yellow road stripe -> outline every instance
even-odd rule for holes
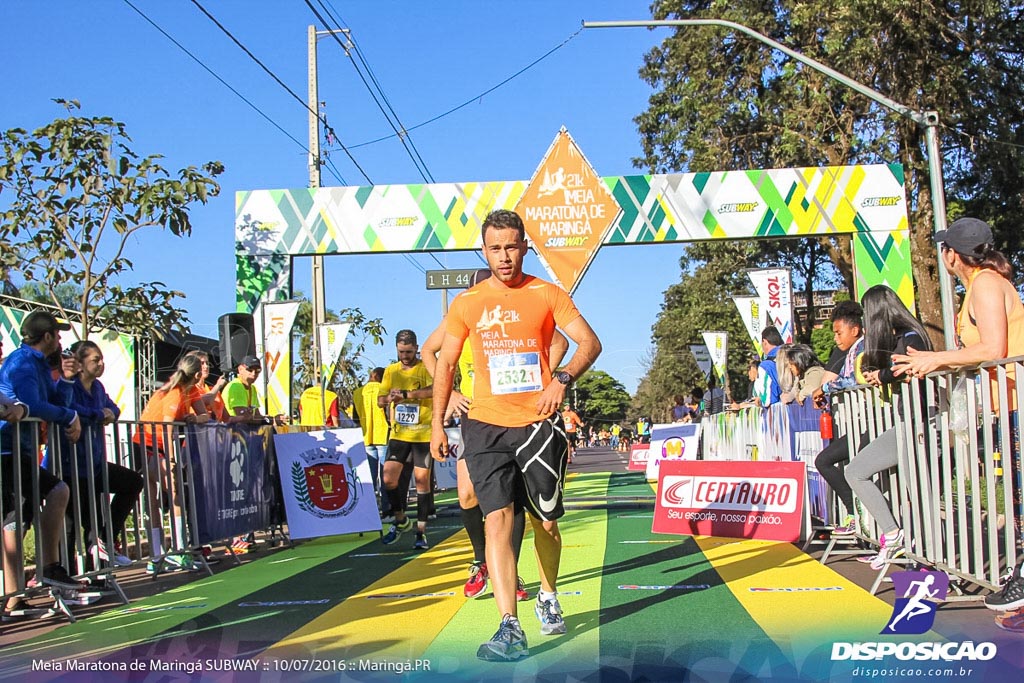
[[[439,628],[446,624],[466,601],[462,594],[464,568],[473,558],[467,535],[463,530],[399,568],[286,637],[267,650],[263,656],[274,658],[344,658],[349,660],[370,657],[378,661],[414,660],[420,658]],[[411,544],[413,535],[410,531],[397,541],[396,546],[404,550]],[[380,545],[382,551],[397,549]],[[376,597],[372,596],[408,596],[404,597]]]

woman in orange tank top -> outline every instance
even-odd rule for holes
[[[961,368],[1024,354],[1024,306],[1012,282],[1012,268],[1005,256],[992,247],[992,232],[987,224],[975,218],[961,218],[953,223],[948,230],[937,232],[934,239],[941,244],[943,266],[964,284],[966,292],[956,323],[958,348],[944,351],[926,352],[911,350],[907,354],[893,357],[895,373],[922,376],[934,371]]]
[[[1024,306],[1012,283],[1013,271],[1006,257],[994,248],[991,229],[985,222],[974,218],[961,218],[944,231],[935,234],[935,240],[941,244],[943,265],[965,285],[966,291],[956,323],[958,349],[929,353],[909,351],[905,356],[893,357],[895,372],[921,376],[934,371],[973,366],[985,362],[1024,355]],[[1011,623],[1024,624],[1024,579],[1021,575],[1022,560],[999,591],[986,597],[985,604],[991,609],[1003,612],[1016,611],[996,621],[1002,629]],[[1021,466],[1014,369],[1011,365],[1007,370],[1008,402],[1012,435],[1011,471],[1014,478],[1013,494],[1017,528],[1021,530]],[[991,370],[993,411],[998,411],[999,398],[994,370]]]

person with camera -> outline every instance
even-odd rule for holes
[[[35,417],[63,428],[70,443],[76,443],[81,435],[81,421],[75,411],[62,406],[55,385],[50,376],[46,357],[61,350],[60,331],[71,330],[70,325],[58,322],[48,311],[34,311],[26,316],[20,328],[22,345],[8,356],[0,369],[0,391],[9,401],[3,403],[0,415],[0,456],[3,518],[4,593],[15,593],[18,589],[18,577],[22,575],[22,559],[17,550],[15,505],[23,506],[25,530],[38,512],[41,555],[37,560],[41,582],[57,588],[78,589],[83,585],[71,577],[60,562],[59,547],[61,528],[70,494],[66,484],[48,471],[38,467],[36,445],[39,438],[36,425],[14,424],[28,417]],[[44,503],[40,512],[31,505],[33,470],[38,470],[39,499]],[[15,474],[20,469],[22,500],[15,500]],[[4,606],[6,611],[16,610],[18,606],[16,599]]]

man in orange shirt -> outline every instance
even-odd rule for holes
[[[583,426],[584,424],[576,412],[567,404],[563,407],[562,416],[565,426],[565,430],[568,442],[568,462],[572,462],[574,457],[579,435],[578,428]]]
[[[466,465],[486,521],[486,553],[495,599],[502,621],[495,635],[478,649],[478,658],[506,662],[528,654],[526,638],[517,617],[516,570],[511,538],[515,509],[526,508],[530,513],[542,586],[535,608],[543,634],[565,633],[565,625],[555,591],[562,543],[556,520],[564,514],[562,491],[568,452],[560,410],[569,384],[590,367],[601,351],[600,341],[563,289],[522,272],[527,246],[522,219],[512,211],[498,210],[486,216],[482,229],[483,252],[493,276],[456,297],[445,320],[445,334],[434,377],[431,454],[437,461],[449,456],[443,419],[452,389],[453,374],[465,340],[469,339],[474,365],[474,399],[462,424]],[[556,325],[579,346],[567,365],[553,376],[548,355]]]

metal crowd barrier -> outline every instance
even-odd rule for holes
[[[68,484],[70,495],[60,533],[58,558],[45,558],[46,564],[59,560],[74,578],[84,583],[82,590],[59,589],[26,579],[26,571],[17,572],[16,590],[4,593],[3,599],[19,597],[32,598],[48,595],[54,599],[53,607],[25,610],[30,615],[61,614],[74,621],[71,606],[88,604],[110,594],[126,605],[128,601],[117,581],[117,573],[150,561],[154,578],[167,569],[167,557],[176,554],[191,556],[198,568],[212,575],[198,535],[196,473],[188,463],[196,460],[189,449],[190,428],[194,444],[197,430],[226,430],[234,434],[244,429],[260,440],[268,437],[257,428],[220,425],[189,426],[182,423],[118,422],[103,429],[107,456],[97,471],[90,467],[80,474],[72,452],[68,472],[62,464],[59,425],[45,424],[46,439],[42,438],[43,422],[31,418],[11,424],[13,454],[0,456],[13,459],[13,482],[4,482],[0,471],[0,483],[13,490],[13,504],[5,508],[0,500],[0,520],[13,512],[14,522],[3,529],[14,536],[17,556],[24,559],[24,538],[30,526],[23,506],[32,506],[35,530],[35,558],[42,558],[43,540],[38,524],[43,501],[40,494],[39,470],[33,467],[30,490],[22,490],[21,437],[24,430],[32,430],[32,462],[46,464],[47,470]],[[122,531],[116,538],[111,524],[109,463],[117,463],[143,476],[143,489]],[[100,559],[97,546],[87,547],[82,531],[85,518],[98,538],[100,529],[105,530],[101,541],[111,556],[117,547],[134,562],[120,568]],[[160,434],[169,466],[165,473],[156,468],[156,441],[147,446],[142,430]],[[159,526],[164,532],[163,554],[154,557],[148,544],[149,529]],[[92,426],[84,425],[78,446],[85,449],[88,463],[93,460]],[[238,561],[229,536],[220,539],[237,565]],[[159,521],[150,520],[149,509],[158,511]],[[41,577],[42,565],[37,561],[37,578]],[[140,444],[132,442],[137,433]],[[244,531],[258,531],[261,527]]]
[[[1024,520],[1021,502],[1022,474],[1018,408],[1024,401],[1024,387],[1014,380],[1024,377],[1024,357],[1017,357],[954,372],[936,372],[921,380],[895,386],[896,400],[873,387],[859,386],[833,394],[834,438],[847,439],[851,457],[886,430],[896,428],[898,465],[874,477],[904,532],[904,558],[897,563],[920,563],[946,572],[959,581],[953,585],[967,599],[977,599],[978,588],[993,589],[1020,560]],[[814,468],[814,458],[825,442],[817,437],[813,417],[821,413],[808,406],[776,404],[765,410],[755,408],[705,417],[703,434],[705,459],[734,460],[795,459],[807,462],[809,479],[825,486]],[[859,505],[860,533],[851,540],[833,537],[821,560],[841,554],[864,554],[864,549],[836,550],[836,546],[879,544],[880,532],[870,514]],[[812,497],[812,512],[824,529],[847,513],[832,491],[821,491],[816,501]],[[887,570],[881,570],[872,589],[877,590]]]
[[[101,565],[96,547],[90,552],[82,539],[83,499],[88,503],[85,512],[89,517],[93,531],[100,528],[99,520],[110,520],[109,496],[97,495],[95,473],[91,468],[83,478],[75,467],[65,474],[61,465],[61,441],[58,437],[61,427],[30,418],[11,425],[11,453],[0,457],[11,458],[13,481],[0,483],[14,491],[9,509],[0,500],[0,519],[13,512],[15,522],[4,527],[5,535],[10,535],[21,569],[16,574],[16,590],[4,592],[3,600],[16,597],[31,598],[47,595],[53,599],[52,607],[21,608],[19,616],[41,616],[62,614],[74,622],[71,606],[91,604],[108,594],[126,604],[128,599],[117,582],[115,568]],[[58,553],[56,557],[43,557],[44,540],[40,520],[43,503],[40,488],[40,470],[45,458],[50,473],[63,480],[71,492],[58,534]],[[40,580],[43,565],[58,562],[83,584],[81,590],[52,587]],[[22,484],[22,437],[26,430],[30,431],[31,461],[41,467],[33,467],[31,473],[31,491],[24,491]],[[24,539],[30,526],[35,528],[34,541],[36,577],[27,582],[24,564],[25,550]],[[91,427],[83,425],[80,443],[88,458],[92,457]],[[107,470],[104,466],[101,473],[102,493],[109,493]],[[108,549],[113,547],[111,528],[106,524],[106,538],[100,539]],[[26,506],[32,509],[32,523],[26,516]],[[15,571],[4,562],[3,571]]]
[[[1001,576],[1013,569],[1020,556],[1021,510],[1019,504],[1021,471],[1017,408],[1023,391],[1013,380],[1024,375],[1024,357],[983,364],[980,368],[951,373],[933,373],[920,382],[913,382],[900,386],[904,410],[893,416],[898,425],[897,499],[901,502],[897,517],[904,531],[906,557],[932,566],[975,586],[993,589],[999,585]]]

